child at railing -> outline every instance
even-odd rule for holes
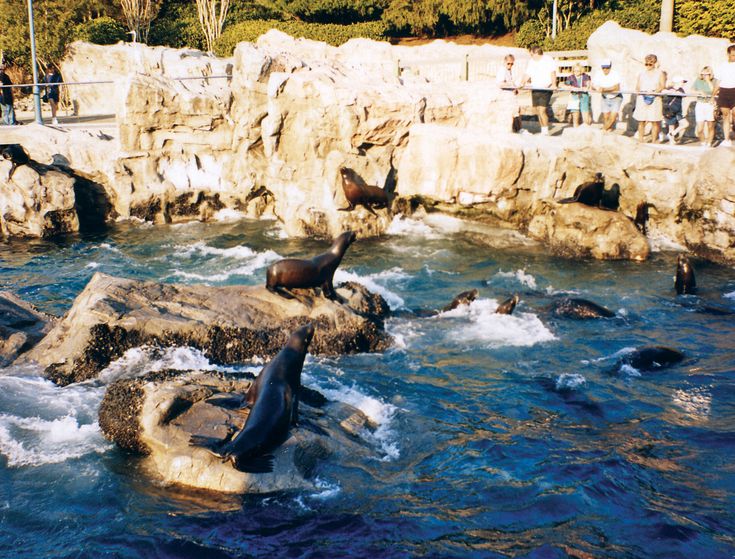
[[[682,107],[683,96],[685,92],[684,86],[688,81],[680,76],[675,76],[663,91],[663,93],[671,93],[680,95],[663,95],[663,118],[662,122],[664,138],[668,139],[669,143],[674,144],[680,142],[689,124],[688,120],[683,116]]]
[[[573,66],[573,72],[565,81],[562,87],[566,89],[578,90],[572,92],[566,109],[571,113],[573,126],[577,128],[580,124],[580,113],[585,125],[590,125],[592,121],[591,107],[589,91],[591,79],[587,73],[584,73],[581,64],[578,63]]]

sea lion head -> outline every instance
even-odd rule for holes
[[[306,353],[315,331],[314,327],[312,323],[308,323],[300,327],[293,332],[289,340],[288,346],[293,349],[302,353]]]
[[[344,246],[345,249],[355,242],[356,238],[356,233],[352,231],[345,231],[337,237],[336,241],[339,246]]]

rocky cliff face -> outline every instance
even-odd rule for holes
[[[627,137],[601,135],[597,130],[568,130],[560,137],[517,136],[508,132],[514,99],[480,74],[473,81],[434,81],[407,71],[399,79],[395,70],[398,61],[418,57],[417,51],[366,41],[351,42],[338,48],[289,37],[273,30],[255,44],[241,43],[232,59],[219,60],[198,52],[124,45],[104,47],[75,43],[63,68],[66,79],[83,80],[110,78],[117,81],[113,92],[91,86],[73,89],[77,104],[117,114],[116,128],[109,132],[66,131],[62,142],[58,131],[29,126],[10,132],[40,161],[62,158],[75,173],[101,186],[111,208],[109,215],[159,222],[215,219],[221,209],[236,210],[251,217],[276,216],[288,234],[332,237],[349,227],[362,236],[383,234],[393,217],[388,210],[343,212],[346,202],[341,186],[339,167],[351,167],[369,184],[385,188],[398,202],[396,209],[424,205],[483,221],[491,221],[525,231],[571,255],[571,242],[590,241],[578,253],[606,257],[643,257],[647,250],[627,250],[629,229],[596,223],[595,211],[585,214],[595,234],[563,235],[558,212],[549,211],[555,198],[571,195],[576,186],[600,172],[622,188],[621,213],[632,218],[639,203],[651,203],[649,229],[706,257],[735,262],[732,178],[733,150],[702,151],[689,147],[642,145]],[[610,55],[608,23],[590,44],[591,61]],[[463,48],[439,42],[422,52],[427,56],[457,55]],[[649,38],[616,30],[630,49],[649,49]],[[672,52],[687,48],[691,40],[655,36],[657,44],[673,45]],[[484,50],[490,60],[501,60],[507,49]],[[610,248],[597,251],[599,235]],[[195,76],[207,79],[181,81],[172,78]],[[231,80],[211,77],[230,72]],[[721,46],[707,43],[708,54]]]

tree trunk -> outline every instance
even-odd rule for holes
[[[663,0],[661,8],[660,29],[658,30],[662,31],[671,32],[673,27],[674,0]]]

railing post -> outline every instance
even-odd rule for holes
[[[467,81],[469,80],[469,54],[465,54],[464,71],[464,80]]]
[[[35,121],[39,124],[43,124],[41,109],[40,94],[40,89],[38,83],[38,76],[34,27],[33,6],[33,0],[28,0],[29,28],[31,48],[33,81],[34,81],[33,90],[35,114]]]
[[[397,59],[396,64],[396,77],[400,78],[401,76],[401,64],[400,59]]]

